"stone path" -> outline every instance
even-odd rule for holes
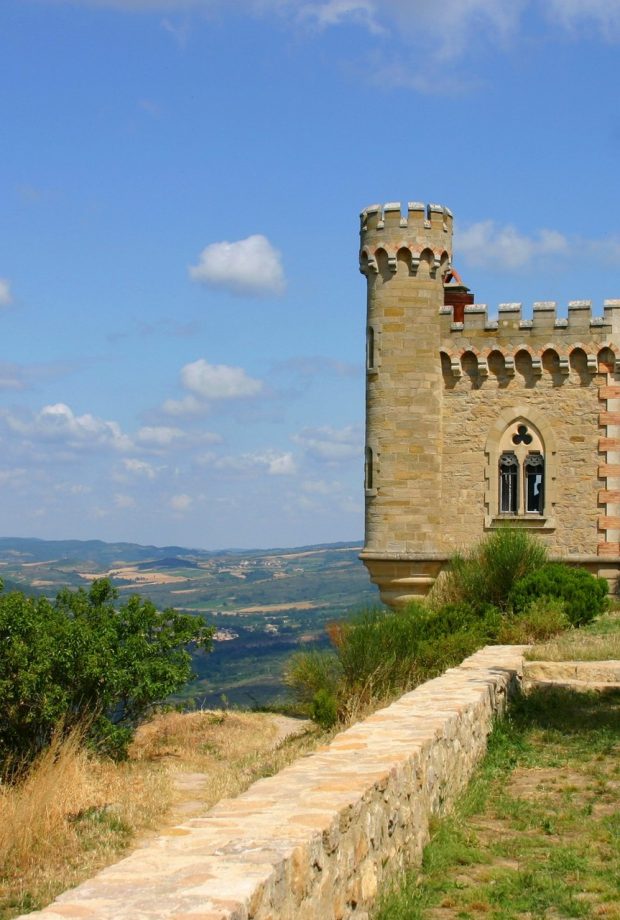
[[[200,772],[179,772],[174,774],[173,781],[173,786],[175,793],[175,801],[166,820],[166,824],[175,824],[204,813],[205,805],[200,795],[207,785],[210,778],[208,773]],[[272,744],[274,750],[288,738],[299,736],[305,733],[313,724],[311,720],[293,718],[276,714],[269,719],[277,728]]]

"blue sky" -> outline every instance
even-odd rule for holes
[[[0,330],[0,497],[4,535],[91,538],[206,547],[294,545],[361,538],[363,530],[362,455],[365,283],[357,271],[358,213],[366,204],[394,200],[437,201],[453,209],[457,227],[454,262],[480,302],[523,301],[526,314],[533,301],[591,299],[598,314],[605,298],[620,298],[620,101],[620,0],[216,0],[3,0],[0,9]]]

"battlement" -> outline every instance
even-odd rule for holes
[[[523,319],[521,303],[499,303],[497,320],[489,320],[487,304],[473,304],[465,306],[463,322],[453,322],[453,308],[445,305],[440,311],[442,339],[483,339],[488,343],[494,339],[505,342],[538,339],[541,335],[547,338],[551,335],[554,341],[571,343],[585,334],[599,342],[608,337],[620,326],[620,300],[605,300],[603,315],[592,315],[592,302],[587,300],[575,300],[568,303],[568,317],[558,317],[557,303],[553,301],[534,302],[532,319]]]
[[[383,205],[374,204],[361,211],[361,230],[360,271],[369,277],[375,272],[387,277],[406,265],[410,275],[418,275],[420,267],[423,275],[441,279],[449,268],[451,259],[453,219],[451,211],[442,205],[409,201],[404,212],[400,202],[389,202]]]
[[[447,233],[452,231],[453,221],[453,215],[449,208],[438,204],[425,204],[421,202],[408,202],[404,214],[401,202],[389,202],[383,205],[374,204],[367,207],[360,213],[361,227],[361,233],[392,228],[407,229],[438,229]]]

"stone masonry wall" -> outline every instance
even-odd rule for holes
[[[553,435],[557,449],[554,456],[546,451],[547,493],[545,522],[532,518],[532,527],[541,525],[538,533],[547,544],[552,555],[596,555],[599,542],[605,539],[598,529],[599,506],[597,496],[606,483],[597,474],[602,459],[599,451],[601,405],[596,378],[584,385],[578,369],[572,366],[570,373],[560,379],[549,370],[544,369],[540,377],[524,376],[518,371],[511,377],[496,375],[491,371],[486,379],[478,377],[476,369],[467,364],[463,376],[457,380],[448,378],[443,407],[443,473],[442,506],[444,517],[442,530],[447,548],[463,547],[482,537],[496,509],[492,507],[498,489],[496,460],[491,468],[485,447],[489,433],[502,410],[523,407],[526,418],[536,409],[546,422],[542,437]]]
[[[324,748],[292,764],[273,777],[259,781],[237,799],[222,801],[203,817],[186,822],[145,845],[42,910],[27,915],[28,920],[249,920],[366,920],[380,885],[407,865],[418,863],[429,836],[429,816],[446,813],[466,784],[485,751],[494,716],[502,711],[522,669],[522,647],[487,647],[438,678],[423,685],[339,735]]]
[[[498,523],[498,451],[494,433],[517,417],[538,427],[545,454],[545,499],[543,516],[521,514],[519,525],[536,531],[547,544],[553,556],[588,564],[593,572],[608,577],[613,589],[620,562],[620,415],[618,408],[620,365],[620,300],[607,300],[602,315],[593,316],[590,301],[575,301],[568,304],[568,318],[559,318],[555,302],[535,303],[531,320],[522,319],[521,304],[500,304],[497,321],[489,321],[486,305],[467,305],[463,322],[453,322],[451,307],[440,310],[442,374],[444,383],[442,413],[443,447],[442,507],[443,511],[442,550],[470,545]]]

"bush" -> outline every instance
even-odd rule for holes
[[[609,602],[607,597],[608,585],[607,580],[594,577],[582,568],[574,568],[558,563],[547,563],[543,567],[519,580],[511,591],[510,600],[516,613],[524,611],[533,600],[544,597],[561,599],[564,603],[566,616],[570,624],[575,627],[585,625],[608,608]]]
[[[545,641],[555,636],[569,627],[570,623],[566,614],[564,601],[559,598],[547,597],[533,599],[522,613],[507,617],[502,623],[497,635],[497,641],[501,644],[528,644]]]
[[[301,701],[309,704],[313,717],[327,728],[336,705],[338,717],[345,719],[355,712],[398,691],[403,691],[445,670],[493,639],[501,621],[501,613],[489,606],[475,610],[466,605],[449,605],[439,610],[434,610],[416,602],[403,611],[396,612],[373,608],[362,612],[348,622],[329,625],[328,633],[337,653],[314,652],[298,653],[292,660],[287,672],[287,681]]]
[[[61,591],[53,603],[44,597],[33,598],[16,591],[0,598],[0,757],[27,760],[48,745],[58,725],[67,734],[78,724],[87,724],[90,740],[106,752],[121,757],[133,730],[151,706],[181,688],[191,676],[191,659],[185,647],[190,641],[209,651],[213,631],[197,618],[168,609],[160,613],[151,602],[134,594],[116,609],[117,592],[106,579],[94,581],[89,591]]]
[[[403,611],[373,609],[362,612],[348,622],[330,624],[327,631],[336,654],[312,652],[295,655],[286,678],[316,720],[327,727],[335,715],[344,720],[373,703],[412,687],[457,664],[486,644],[527,644],[546,640],[572,625],[582,625],[606,608],[607,582],[595,579],[583,570],[547,563],[545,546],[521,529],[501,528],[482,540],[466,555],[456,554],[446,577],[435,587],[430,604],[414,603]]]
[[[308,652],[299,652],[292,656],[284,673],[284,680],[286,684],[293,688],[298,699],[304,704],[312,704],[318,692],[324,691],[328,694],[335,695],[341,678],[341,668],[337,656],[332,652],[312,650]]]
[[[493,532],[482,540],[466,554],[455,554],[445,577],[439,581],[435,595],[435,603],[439,606],[446,603],[465,603],[475,607],[490,604],[504,611],[510,606],[510,594],[516,582],[544,565],[547,557],[545,548],[538,540],[522,530],[503,527]]]
[[[328,729],[335,725],[338,720],[338,703],[334,694],[325,689],[321,689],[314,695],[312,706],[312,717],[314,721],[324,729]]]

